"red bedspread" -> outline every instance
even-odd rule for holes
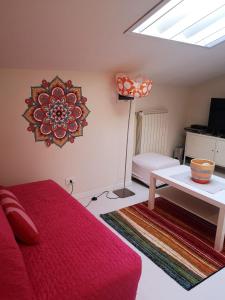
[[[84,299],[91,300],[127,300],[135,299],[137,287],[141,271],[141,261],[140,257],[92,215],[80,204],[53,181],[50,180],[12,187],[11,190],[16,194],[26,210],[33,220],[37,227],[40,233],[40,245],[28,246],[20,245],[28,273],[36,296],[38,300],[48,299],[49,300],[80,300]]]

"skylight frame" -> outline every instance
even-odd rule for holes
[[[189,3],[185,2],[188,0],[162,0],[150,10],[134,24],[123,33],[128,31],[134,34],[139,34],[147,36],[160,38],[183,43],[187,44],[196,45],[199,47],[210,48],[220,44],[225,41],[225,36],[224,32],[225,28],[221,28],[215,32],[210,32],[209,36],[206,35],[201,41],[196,42],[194,38],[188,40],[188,38],[182,37],[182,33],[186,31],[190,27],[200,29],[193,35],[196,35],[205,30],[207,34],[206,28],[212,31],[213,26],[219,19],[214,23],[208,23],[208,26],[202,28],[202,24],[206,23],[206,21],[212,19],[213,14],[219,16],[219,9],[223,8],[224,11],[225,7],[225,0],[217,0],[216,5],[217,5],[216,9],[211,6],[216,3],[212,0],[204,7],[205,16],[202,12],[198,13],[197,9],[195,14],[195,8],[190,8],[191,14],[187,14],[183,13],[184,17],[179,20],[179,16],[177,15],[180,24],[178,22],[171,25],[168,22],[169,19],[174,20],[170,17],[174,12],[178,11],[180,7],[187,7]],[[176,28],[177,25],[184,23],[182,30],[179,29],[177,33],[175,30],[171,37],[167,37],[167,33],[161,34],[156,30],[159,31],[160,27],[155,25],[156,24],[161,26],[167,24],[162,22],[162,19],[166,20],[170,26],[164,31],[169,31],[168,28],[172,31],[171,29]],[[189,18],[195,19],[192,24],[185,25],[185,21]],[[225,14],[221,16],[223,19],[225,24]],[[211,40],[211,39],[214,35],[217,39]],[[181,13],[186,11],[181,9]],[[149,29],[150,34],[146,33]],[[203,42],[208,40],[210,42]],[[219,34],[224,34],[222,36]]]

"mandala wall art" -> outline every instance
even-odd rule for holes
[[[81,87],[77,87],[73,86],[72,81],[63,82],[59,77],[56,77],[50,82],[43,80],[41,85],[36,87],[31,87],[31,97],[25,100],[28,107],[23,115],[24,117],[29,123],[27,130],[34,133],[35,141],[44,141],[48,147],[53,143],[60,147],[62,147],[67,141],[73,143],[75,138],[83,135],[83,127],[88,125],[86,118],[90,112],[86,105],[87,99],[82,96]]]

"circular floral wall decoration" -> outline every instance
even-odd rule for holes
[[[90,112],[85,103],[88,100],[82,96],[81,87],[73,87],[71,79],[64,83],[59,77],[55,77],[50,83],[43,79],[41,86],[35,87],[31,87],[31,97],[25,100],[28,107],[23,115],[29,123],[27,130],[34,133],[35,141],[44,141],[48,147],[53,143],[60,147],[62,147],[67,141],[73,143],[75,138],[83,135],[83,127],[88,125],[86,118]]]

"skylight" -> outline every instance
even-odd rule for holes
[[[154,13],[146,19],[133,30],[133,32],[146,35],[172,40],[206,47],[212,47],[224,41],[225,41],[225,0],[172,0],[164,2],[166,3]]]

